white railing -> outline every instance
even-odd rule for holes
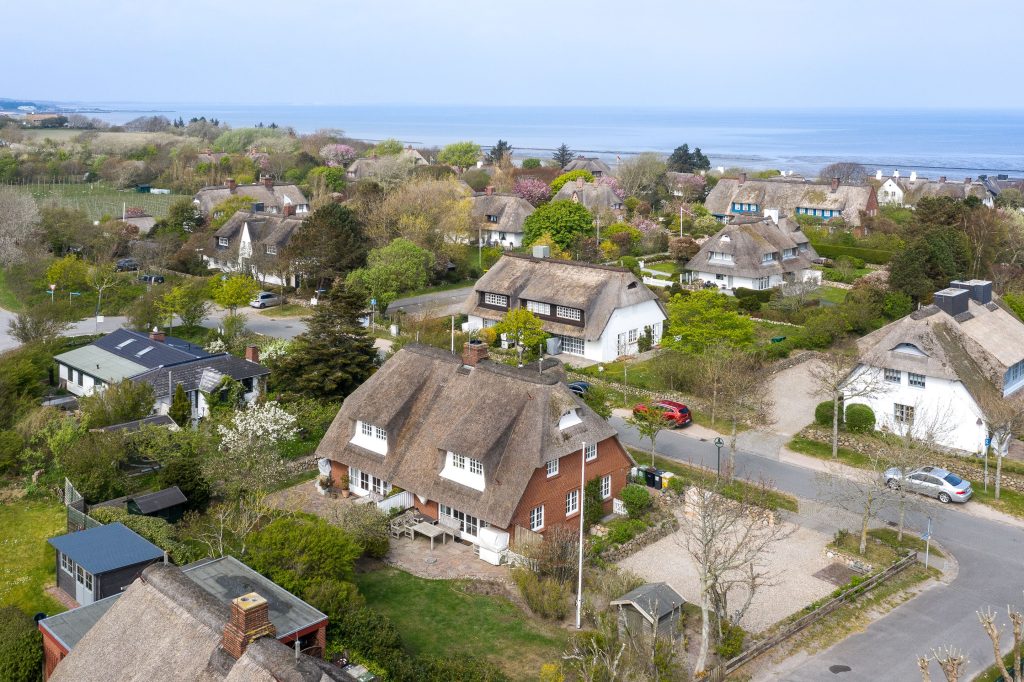
[[[394,509],[404,510],[414,506],[414,502],[412,493],[406,490],[376,502],[376,506],[381,510],[385,512],[389,512]]]

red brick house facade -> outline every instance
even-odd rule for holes
[[[357,495],[387,495],[394,485],[412,494],[412,503],[423,515],[457,525],[460,537],[474,543],[479,528],[486,526],[508,532],[513,543],[518,528],[542,533],[556,526],[577,523],[583,499],[579,494],[582,447],[587,444],[586,480],[600,479],[605,512],[611,513],[615,496],[624,488],[632,460],[618,441],[616,431],[568,389],[562,380],[561,363],[548,359],[542,367],[516,368],[490,361],[482,344],[467,344],[461,358],[437,349],[414,345],[404,347],[345,402],[318,448],[317,455],[330,460],[335,481],[348,480],[348,488]]]

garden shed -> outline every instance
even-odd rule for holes
[[[656,631],[658,636],[672,636],[677,627],[685,600],[665,582],[657,582],[643,585],[610,602],[610,606],[615,607],[618,613],[618,627],[621,632],[630,632],[636,634],[643,632],[652,633]]]

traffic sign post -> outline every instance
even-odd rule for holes
[[[721,472],[721,449],[725,444],[724,440],[720,437],[716,437],[713,442],[717,449],[717,469],[716,480],[720,480]]]
[[[926,569],[928,568],[929,564],[930,545],[931,529],[931,517],[928,517],[928,523],[927,530],[921,535],[921,539],[926,542],[926,552],[924,564]]]

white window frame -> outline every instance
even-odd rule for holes
[[[556,306],[556,311],[555,313],[556,317],[576,321],[582,321],[582,311],[578,309],[562,306]]]
[[[525,307],[532,313],[539,315],[550,316],[551,314],[551,308],[550,304],[531,300],[527,300],[525,303]]]
[[[74,576],[75,574],[75,562],[65,553],[61,552],[61,568],[68,574]]]
[[[530,510],[529,530],[537,532],[544,528],[544,505],[540,505]]]
[[[546,474],[547,478],[550,478],[559,475],[559,459],[554,459],[550,460],[546,463]]]
[[[602,477],[601,480],[600,489],[601,499],[605,500],[611,497],[611,488],[612,480],[611,473]]]
[[[579,512],[579,489],[574,488],[566,493],[566,518],[567,518]]]
[[[469,458],[468,462],[469,464],[468,468],[470,473],[476,475],[483,476],[483,465],[481,461],[473,458]]]
[[[902,383],[902,373],[900,370],[889,368],[883,368],[883,377],[886,382],[900,384]]]
[[[369,450],[383,455],[387,455],[388,445],[388,439],[386,430],[364,421],[357,421],[356,432],[350,442]]]
[[[229,246],[229,239],[225,237],[218,237],[218,246],[225,247]]]
[[[894,421],[899,424],[908,424],[912,422],[914,417],[915,406],[894,403],[894,409],[893,413]]]
[[[455,468],[466,469],[466,457],[457,453],[453,453],[452,459],[452,463]]]
[[[277,250],[276,245],[267,244],[265,247],[265,253],[268,255],[277,255]]]
[[[596,443],[586,443],[584,451],[585,462],[591,462],[596,460],[598,456],[598,448]]]
[[[490,292],[484,292],[484,303],[488,305],[498,306],[507,308],[509,304],[509,297],[506,295],[498,294]]]
[[[583,339],[561,335],[555,335],[561,339],[562,352],[571,355],[583,356],[585,353],[585,342]]]
[[[908,372],[908,386],[915,388],[926,388],[926,375]]]

